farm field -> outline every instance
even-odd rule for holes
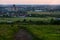
[[[60,17],[60,12],[59,11],[55,12],[56,11],[52,12],[40,12],[32,11],[34,12],[31,11],[29,12],[27,12],[27,14],[32,16],[33,17]]]
[[[0,18],[0,22],[12,21],[19,21],[17,20],[22,21],[25,19],[28,21],[30,20],[34,21],[38,21],[42,20],[45,21],[43,20],[47,21],[52,19],[53,18],[55,17],[48,17],[44,18],[36,17],[21,17],[17,18],[18,17],[14,18]]]
[[[26,28],[29,32],[32,36],[33,34],[33,37],[37,37],[38,38],[42,40],[60,40],[60,25],[33,25],[29,24],[25,25],[19,24],[21,25],[15,24],[0,24],[0,40],[13,40],[14,36],[14,35],[20,28],[21,27]],[[19,26],[19,27],[18,28],[18,26]],[[37,38],[35,38],[35,39],[36,39]]]
[[[36,11],[38,12],[33,11],[35,12],[30,11],[26,14],[56,14],[57,15],[60,14],[60,12],[59,11],[55,12],[40,12]],[[59,14],[57,14],[57,13],[58,13]]]

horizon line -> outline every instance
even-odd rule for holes
[[[60,5],[60,4],[0,4],[1,5]]]

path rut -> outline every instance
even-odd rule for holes
[[[14,40],[32,40],[33,38],[31,37],[33,36],[29,34],[27,30],[24,29],[20,29],[16,34]]]

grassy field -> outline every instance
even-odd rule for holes
[[[35,36],[43,40],[60,40],[60,25],[22,25],[25,27]]]
[[[25,27],[29,32],[29,34],[30,32],[32,36],[33,34],[33,36],[43,40],[60,40],[60,25],[33,25],[29,24],[25,25],[20,24],[18,28],[18,24],[0,24],[0,40],[13,40],[14,34],[18,31],[20,27]]]
[[[51,14],[60,15],[60,14],[59,10],[58,12],[37,12],[33,11],[35,12],[29,11],[28,14]]]
[[[26,21],[32,20],[33,21],[40,21],[40,20],[44,21],[48,21],[52,19],[54,17],[48,17],[44,18],[36,17],[20,17],[18,18],[0,18],[0,22],[12,21],[24,21],[22,20],[26,19]]]
[[[4,24],[0,24],[0,40],[13,40],[13,39],[14,34],[18,31],[19,27],[18,29],[17,25],[13,25],[12,27],[12,25]]]

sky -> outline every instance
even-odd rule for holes
[[[60,4],[60,0],[0,0],[0,4],[48,4],[53,5],[51,4],[55,5],[53,4],[57,5],[55,4]]]

